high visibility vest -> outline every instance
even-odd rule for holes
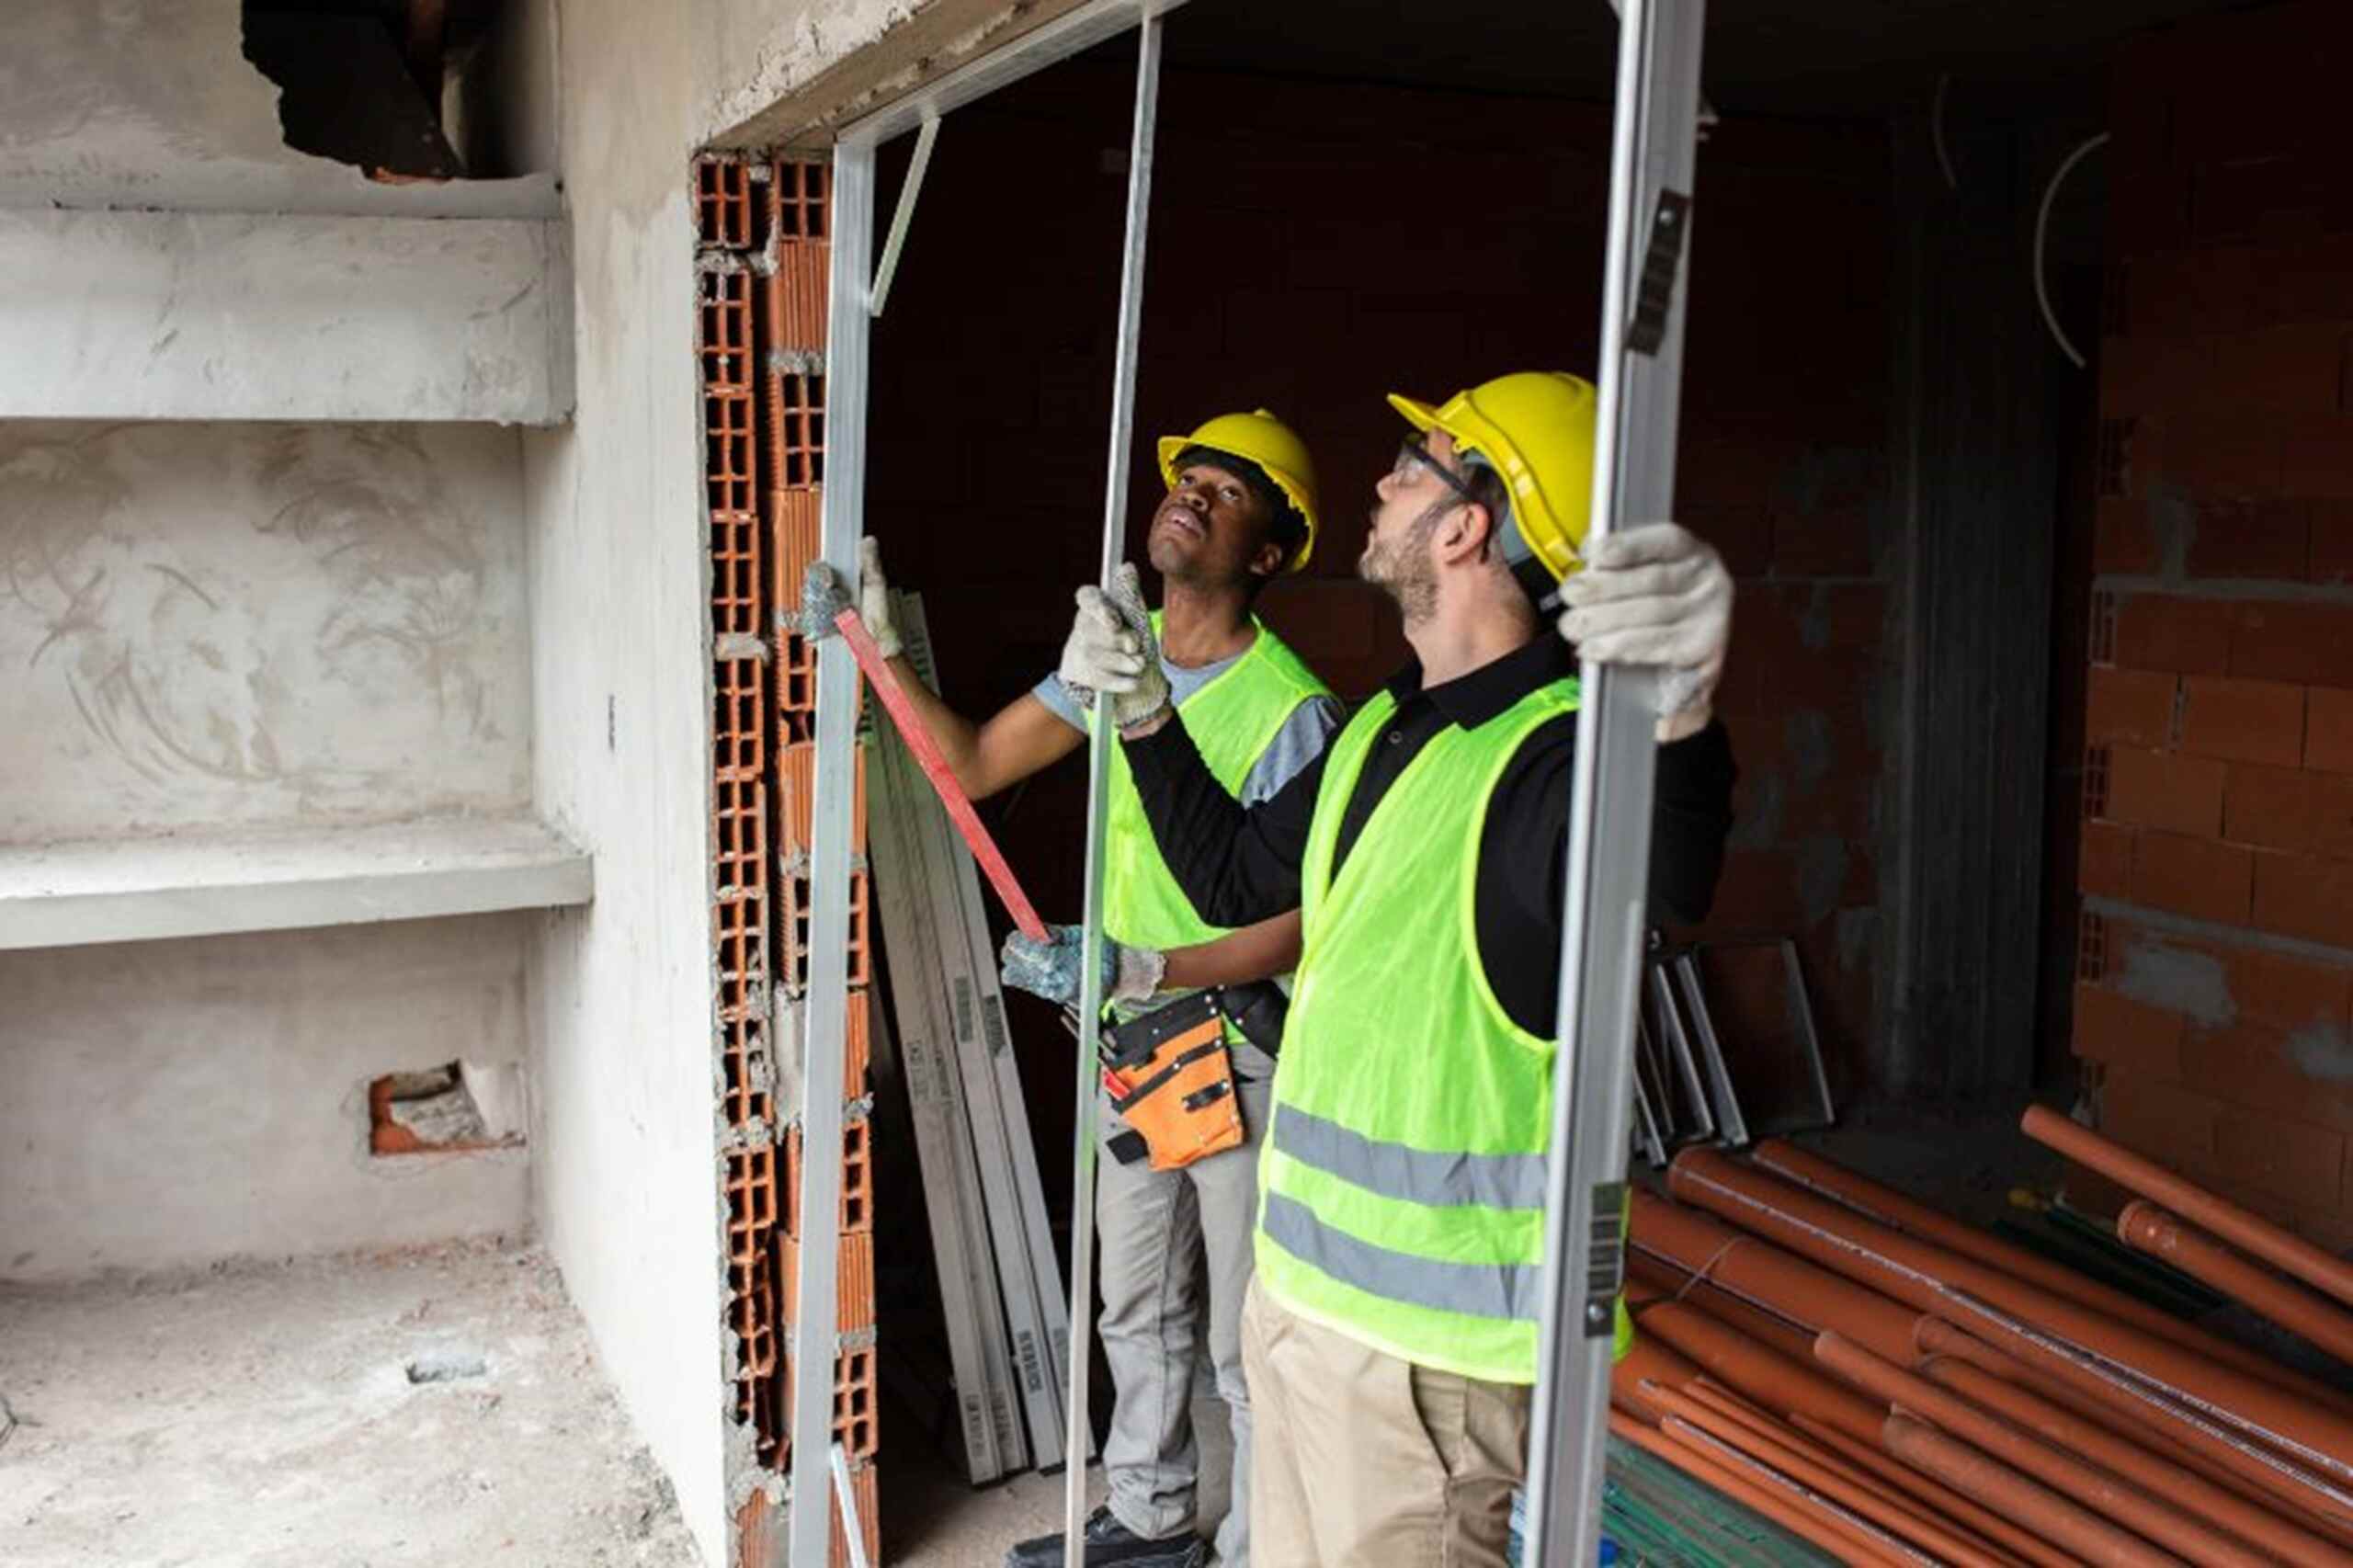
[[[1412,1363],[1493,1381],[1532,1384],[1536,1376],[1554,1041],[1521,1029],[1494,995],[1477,946],[1475,886],[1488,804],[1499,778],[1534,729],[1577,708],[1577,683],[1565,679],[1544,686],[1474,730],[1449,725],[1426,744],[1371,812],[1337,877],[1331,871],[1341,823],[1366,761],[1396,710],[1386,691],[1367,704],[1331,747],[1302,863],[1304,944],[1274,1087],[1256,1250],[1258,1283],[1289,1311]]]
[[[1301,703],[1331,691],[1290,649],[1254,619],[1256,634],[1251,645],[1224,670],[1177,705],[1188,733],[1211,775],[1238,800],[1253,769]],[[1122,749],[1112,747],[1107,806],[1104,928],[1121,945],[1164,949],[1214,940],[1231,929],[1211,925],[1199,915],[1163,858]],[[1155,634],[1163,619],[1157,610],[1152,616]]]

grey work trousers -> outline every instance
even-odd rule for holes
[[[1157,1540],[1196,1528],[1199,1455],[1190,1406],[1195,1363],[1203,1325],[1219,1392],[1229,1409],[1234,1442],[1231,1508],[1216,1534],[1215,1549],[1227,1568],[1247,1564],[1251,1415],[1241,1349],[1240,1315],[1253,1269],[1257,1160],[1269,1116],[1270,1081],[1236,1081],[1245,1142],[1172,1172],[1120,1164],[1107,1153],[1098,1164],[1097,1201],[1102,1299],[1098,1330],[1115,1388],[1114,1414],[1103,1452],[1112,1513],[1130,1531]],[[1107,1103],[1101,1112],[1107,1135],[1121,1128]]]

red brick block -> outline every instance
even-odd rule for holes
[[[2345,1025],[2353,1012],[2353,968],[2249,948],[2222,949],[2228,988],[2242,1019],[2293,1031],[2315,1025]]]
[[[2263,328],[2223,335],[2216,341],[2212,381],[2239,407],[2315,413],[2338,412],[2344,345],[2343,333],[2308,325]]]
[[[2153,574],[2160,568],[2160,554],[2147,501],[2118,496],[2102,496],[2097,503],[2093,566],[2097,574]]]
[[[2300,503],[2306,514],[2308,540],[2307,579],[2314,583],[2332,584],[2353,583],[2353,498],[2307,500]]]
[[[2088,744],[2113,744],[2156,750],[2171,744],[2180,679],[2170,673],[2094,665],[2088,672],[2086,716],[2086,738]]]
[[[2105,1077],[2099,1098],[2099,1131],[2111,1139],[2177,1171],[2198,1175],[2214,1167],[2215,1122],[2226,1107],[2212,1098],[2168,1082],[2124,1071],[2111,1071]]]
[[[2245,678],[2353,688],[2353,604],[2242,602],[2233,607],[2229,674]]]
[[[2233,1106],[2342,1131],[2353,1128],[2353,1080],[2318,1076],[2308,1071],[2288,1030],[2244,1018],[2225,1028],[2189,1030],[2181,1047],[2182,1085]],[[2341,1025],[2336,1040],[2343,1042]]]
[[[2109,821],[2190,835],[2212,836],[2221,831],[2226,766],[2219,761],[2135,748],[2116,747],[2110,749],[2105,817]]]
[[[2259,929],[2353,949],[2353,864],[2320,860],[2308,856],[2256,849],[2254,855],[2254,895],[2250,922]]]
[[[2226,789],[2223,836],[2234,842],[2301,853],[2312,849],[2312,780],[2320,777],[2294,769],[2243,765],[2232,768]]]
[[[2191,676],[2183,682],[2182,750],[2193,755],[2292,767],[2301,758],[2304,723],[2304,688],[2297,685]]]
[[[2106,1063],[2111,1067],[2177,1082],[2182,1075],[2182,1046],[2187,1026],[2181,1015],[2132,999],[2100,986],[2079,983],[2075,989],[2073,1050],[2075,1056]]]
[[[2131,898],[2132,860],[2136,835],[2130,827],[2092,820],[2082,824],[2078,859],[2078,892],[2086,897]]]
[[[2113,663],[2130,668],[2219,675],[2229,673],[2232,646],[2232,606],[2228,602],[2143,595],[2120,599],[2117,604]]]
[[[2137,331],[2131,335],[2104,338],[2099,350],[2099,409],[2104,416],[2161,414],[2169,410],[2197,406],[2197,400],[2213,385],[2214,338]]]
[[[2309,690],[2303,758],[2305,768],[2353,775],[2353,691],[2325,687],[2313,687]]]
[[[2202,501],[2261,498],[2281,494],[2283,436],[2274,419],[2231,410],[2171,414],[2165,419],[2161,472]]]
[[[2277,1115],[2254,1115],[2234,1109],[2219,1112],[2214,1120],[2215,1155],[2221,1171],[2297,1205],[2313,1208],[2333,1208],[2342,1202],[2346,1139],[2341,1131]]]
[[[2155,908],[2226,924],[2245,924],[2248,920],[2254,874],[2254,851],[2240,846],[2165,833],[2143,832],[2136,846],[2132,901]]]
[[[2313,499],[2353,499],[2353,415],[2338,414],[2283,417],[2279,478],[2282,493],[2294,497]]]
[[[2276,498],[2255,500],[2214,500],[2201,503],[2194,533],[2187,551],[2185,569],[2195,578],[2300,581],[2307,576],[2309,562],[2309,513],[2302,504]]]

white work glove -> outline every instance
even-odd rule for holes
[[[1625,529],[1590,540],[1584,570],[1563,582],[1558,631],[1588,661],[1660,667],[1658,739],[1668,742],[1694,733],[1707,725],[1729,642],[1733,587],[1728,572],[1715,549],[1676,523],[1663,521]]]
[[[896,624],[889,583],[881,567],[879,542],[871,536],[865,536],[859,543],[860,569],[859,616],[885,658],[900,656],[904,649]]]
[[[1064,925],[1049,927],[1050,939],[1042,944],[1016,930],[1008,934],[1001,951],[1001,974],[1005,983],[1065,1006],[1078,1006],[1084,936],[1081,926]],[[1147,1001],[1159,988],[1166,970],[1166,956],[1158,950],[1120,944],[1106,935],[1101,943],[1102,997],[1106,1001]]]
[[[1076,590],[1076,615],[1057,672],[1064,687],[1082,707],[1090,705],[1097,690],[1112,695],[1114,725],[1124,732],[1156,718],[1170,705],[1170,688],[1161,665],[1156,639],[1142,602],[1136,567],[1123,563],[1115,574],[1111,593],[1091,585]]]

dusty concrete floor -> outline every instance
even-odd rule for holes
[[[0,1389],[19,1422],[0,1449],[0,1557],[15,1568],[694,1568],[698,1559],[665,1483],[631,1436],[552,1267],[538,1251],[459,1244],[361,1258],[311,1260],[134,1281],[0,1290]],[[438,1363],[476,1374],[412,1383],[410,1365]]]
[[[1006,1550],[1018,1540],[1061,1529],[1063,1517],[1063,1477],[1029,1472],[977,1492],[967,1484],[952,1462],[902,1424],[895,1437],[886,1426],[882,1476],[883,1555],[888,1568],[1001,1568]],[[1193,1413],[1202,1467],[1199,1528],[1211,1535],[1226,1510],[1232,1457],[1230,1430],[1223,1403],[1213,1397],[1195,1400]],[[1100,1464],[1089,1472],[1090,1506],[1105,1495]]]

